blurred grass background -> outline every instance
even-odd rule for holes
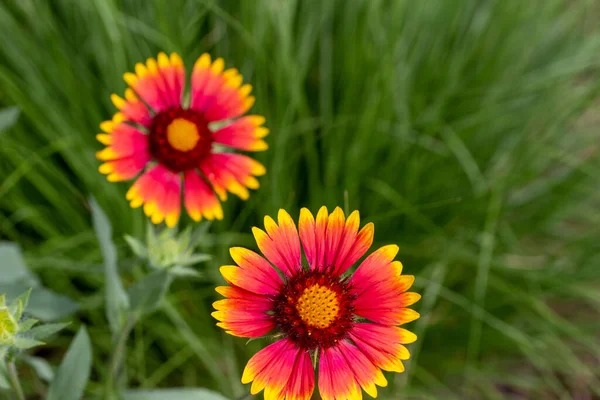
[[[189,68],[203,51],[225,58],[228,66],[237,66],[254,89],[257,100],[253,112],[267,116],[270,150],[257,156],[269,169],[259,188],[246,203],[233,198],[225,204],[225,220],[211,224],[201,249],[216,256],[213,261],[197,266],[207,275],[205,281],[176,283],[165,308],[136,327],[127,360],[131,387],[203,386],[239,399],[248,391],[238,382],[247,359],[264,344],[225,336],[210,317],[218,266],[230,262],[227,248],[232,245],[254,246],[249,227],[262,223],[262,217],[284,207],[295,216],[302,205],[315,211],[322,205],[359,209],[364,220],[376,223],[375,245],[399,243],[406,273],[417,274],[416,288],[424,296],[417,306],[423,317],[409,327],[419,334],[406,373],[390,378],[390,386],[380,389],[381,398],[562,399],[600,399],[600,179],[599,129],[600,5],[597,0],[471,0],[451,1],[317,0],[167,1],[120,0],[4,0],[0,5],[0,106],[16,106],[22,111],[18,124],[0,137],[0,238],[22,244],[29,264],[50,288],[80,301],[83,310],[76,315],[89,326],[96,359],[89,394],[99,393],[112,343],[103,310],[103,271],[86,198],[92,193],[110,216],[118,243],[123,277],[129,284],[142,266],[122,241],[123,233],[142,236],[146,225],[141,210],[130,210],[123,196],[129,184],[108,184],[97,171],[95,134],[99,123],[115,113],[108,95],[125,90],[121,76],[136,63],[163,50],[180,52]],[[68,333],[43,351],[48,358],[60,357],[69,342]]]

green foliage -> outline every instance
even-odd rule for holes
[[[220,265],[231,263],[227,250],[232,245],[255,247],[249,229],[282,207],[295,216],[302,205],[316,211],[322,204],[360,210],[363,221],[375,222],[375,246],[396,242],[406,272],[417,275],[416,288],[424,296],[417,308],[423,317],[409,327],[419,335],[404,375],[386,375],[391,384],[380,390],[381,398],[501,398],[515,392],[529,399],[600,395],[600,370],[592,360],[600,357],[598,334],[600,238],[598,124],[600,33],[597,3],[584,0],[470,0],[458,1],[368,0],[286,1],[264,0],[233,2],[182,0],[145,2],[128,0],[39,2],[7,0],[0,7],[0,52],[0,106],[18,107],[22,115],[0,138],[0,237],[22,244],[31,271],[24,272],[22,258],[15,258],[15,246],[0,243],[0,288],[28,283],[10,298],[33,286],[30,304],[32,317],[45,319],[33,312],[36,292],[77,299],[94,340],[94,372],[87,387],[90,397],[101,393],[114,340],[106,328],[105,308],[113,335],[124,327],[129,307],[127,289],[145,273],[143,242],[146,221],[141,210],[131,210],[123,196],[129,185],[108,183],[98,174],[94,152],[101,148],[94,138],[99,123],[115,113],[108,96],[125,90],[122,73],[161,50],[180,52],[189,68],[205,50],[238,68],[254,89],[257,101],[253,111],[267,117],[269,151],[256,155],[269,171],[246,203],[233,198],[224,204],[224,220],[213,223],[198,243],[201,251],[214,257],[198,267],[204,280],[175,280],[171,294],[155,313],[135,327],[126,360],[131,387],[208,387],[236,399],[249,391],[239,383],[243,365],[264,343],[225,336],[209,317]],[[135,239],[134,254],[123,238],[126,233]],[[108,214],[104,215],[88,195],[93,194]]]
[[[49,388],[46,400],[79,400],[83,397],[84,391],[88,381],[92,364],[92,351],[90,339],[86,329],[82,326],[70,346]]]
[[[10,108],[0,109],[0,134],[7,130],[15,124],[19,116],[19,112],[18,108],[14,107],[8,107]]]

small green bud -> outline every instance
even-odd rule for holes
[[[0,306],[0,346],[11,345],[14,341],[14,340],[19,328],[17,322],[6,306]],[[0,300],[0,304],[4,304],[4,294]]]

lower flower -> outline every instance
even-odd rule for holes
[[[330,216],[323,206],[315,218],[306,208],[300,211],[299,230],[287,212],[280,210],[277,223],[270,217],[265,217],[265,231],[253,227],[253,233],[259,248],[266,258],[245,248],[231,248],[231,255],[237,266],[221,266],[221,273],[229,284],[215,289],[227,299],[215,301],[213,315],[226,332],[238,337],[257,338],[273,332],[279,340],[263,349],[251,358],[243,372],[242,383],[252,383],[251,394],[264,390],[265,399],[309,400],[315,388],[315,368],[318,368],[318,387],[323,400],[361,399],[363,390],[373,397],[377,396],[377,386],[387,386],[383,371],[404,372],[403,360],[409,359],[409,352],[404,345],[416,341],[416,335],[398,326],[418,318],[419,314],[408,307],[420,299],[420,294],[407,292],[414,281],[414,276],[401,274],[403,265],[394,259],[399,249],[394,245],[382,247],[367,257],[350,276],[343,274],[367,252],[372,243],[374,228],[371,222],[359,230],[360,218],[357,210],[347,218],[339,207]],[[306,266],[302,262],[301,246],[304,251]]]

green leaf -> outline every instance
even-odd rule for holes
[[[36,319],[26,319],[18,323],[19,328],[18,332],[21,333],[27,332],[38,322],[40,322]]]
[[[10,312],[12,313],[14,317],[17,321],[21,319],[23,312],[27,307],[32,289],[30,288],[12,301],[9,307]]]
[[[167,399],[182,400],[228,400],[226,397],[216,392],[210,390],[198,388],[199,389],[185,389],[168,389],[146,390],[131,390],[123,392],[121,396],[123,400],[163,400]]]
[[[129,235],[125,235],[124,237],[126,241],[129,245],[135,255],[142,259],[147,258],[147,250],[143,243],[140,240]]]
[[[37,286],[39,283],[36,277],[30,272],[25,263],[19,246],[17,244],[9,242],[0,242],[0,283],[8,283],[19,282],[26,283],[28,287]]]
[[[20,337],[15,337],[14,341],[14,345],[16,348],[24,350],[43,345],[46,343],[40,341],[28,338]]]
[[[169,274],[179,277],[200,277],[201,275],[199,272],[194,269],[187,267],[179,265],[177,265],[173,267],[168,269]]]
[[[58,294],[48,289],[41,287],[34,287],[31,293],[28,304],[26,311],[25,309],[26,314],[43,321],[52,321],[60,319],[71,314],[79,309],[79,305],[71,299],[63,295]],[[30,286],[22,283],[15,283],[11,284],[0,284],[0,293],[6,293],[8,299],[14,299],[20,294],[27,290]]]
[[[16,122],[20,113],[19,109],[16,107],[9,107],[0,110],[0,133],[1,133],[13,126]]]
[[[141,315],[149,313],[155,310],[162,301],[165,294],[171,282],[171,278],[166,271],[161,270],[152,273],[144,277],[129,289],[129,296],[131,303],[131,309],[135,312]]]
[[[89,202],[91,207],[94,227],[100,246],[103,255],[105,268],[105,297],[107,318],[111,327],[111,331],[115,334],[121,330],[126,321],[129,308],[129,300],[123,286],[118,273],[117,262],[117,253],[112,238],[112,229],[109,220],[94,198],[92,197]]]
[[[56,372],[55,377],[51,384],[47,395],[46,400],[80,400],[82,397],[89,378],[92,362],[92,350],[90,340],[87,332],[84,326],[82,326],[69,348],[64,359]]]
[[[52,367],[48,362],[48,361],[42,358],[24,355],[20,358],[33,368],[36,372],[39,377],[47,382],[51,382],[54,377],[54,371]]]
[[[28,336],[34,339],[38,340],[45,339],[63,329],[69,325],[69,323],[56,323],[50,324],[41,325],[31,329],[28,334]]]
[[[183,257],[182,258],[177,260],[178,265],[179,264],[186,265],[191,265],[211,260],[213,256],[206,254],[194,254],[194,255]]]

